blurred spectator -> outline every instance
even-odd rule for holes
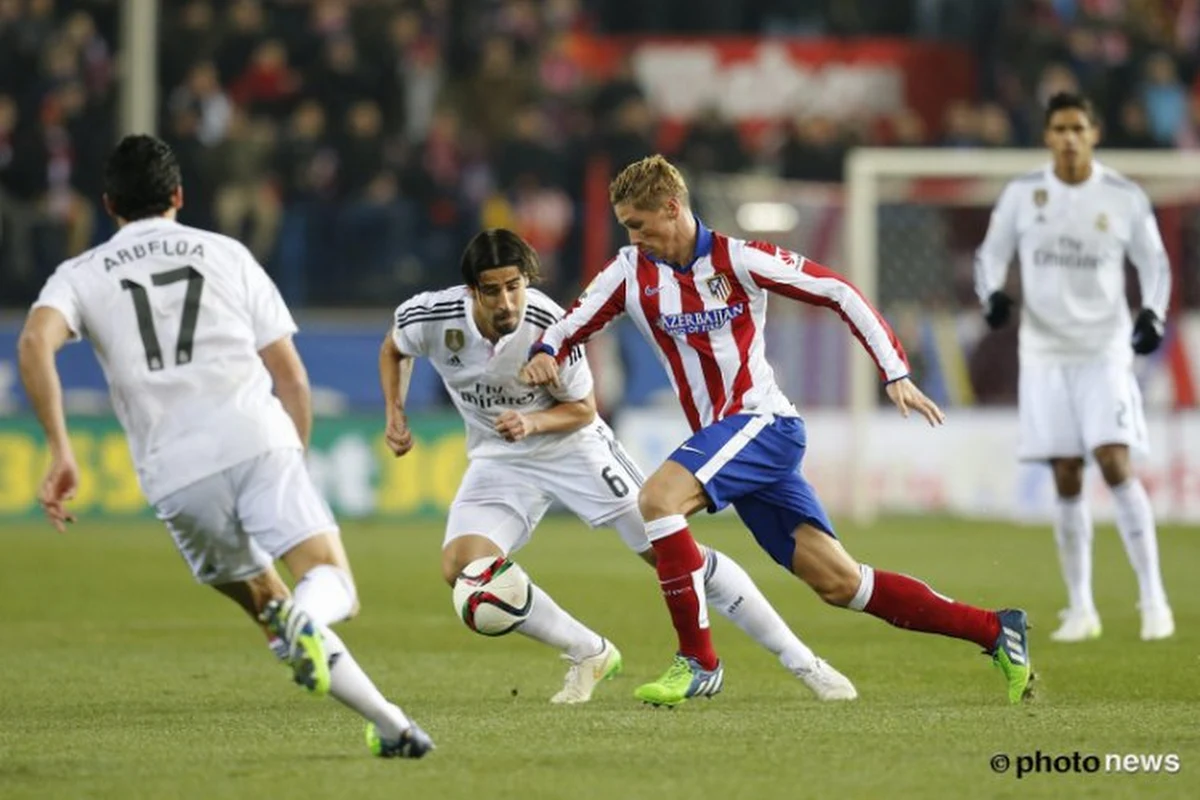
[[[1121,106],[1117,125],[1112,133],[1102,139],[1102,146],[1117,149],[1151,149],[1163,146],[1152,135],[1144,106],[1139,99],[1133,98],[1125,101]]]
[[[978,131],[979,141],[982,146],[992,148],[1011,147],[1015,145],[1011,121],[1005,109],[996,103],[986,103],[978,110]]]
[[[960,148],[965,147],[975,147],[980,145],[980,120],[978,112],[970,103],[962,100],[956,100],[949,104],[944,115],[942,145],[948,147]]]
[[[813,116],[796,120],[789,129],[780,152],[781,167],[780,176],[790,179],[834,182],[842,180],[844,161],[847,148],[837,125],[831,118],[823,116]]]
[[[703,112],[690,128],[679,152],[679,159],[692,170],[725,173],[741,172],[748,167],[750,159],[744,148],[738,131],[723,118],[719,109],[711,108]]]
[[[291,100],[301,88],[300,76],[289,67],[287,48],[281,40],[268,39],[255,48],[247,67],[233,83],[230,89],[230,96],[237,104],[249,107],[254,113],[281,114],[288,109]]]
[[[191,0],[180,8],[178,16],[164,19],[165,33],[161,40],[159,54],[161,79],[164,86],[175,86],[183,81],[192,64],[201,61],[211,61],[217,54],[221,38],[215,23],[215,14],[210,0]]]
[[[217,191],[215,198],[215,211],[218,230],[227,235],[243,240],[258,260],[266,261],[275,242],[281,215],[280,202],[270,179],[275,138],[274,124],[262,118],[251,118],[245,110],[239,108],[233,113],[227,137],[215,148],[212,160],[216,170]]]
[[[222,84],[227,86],[245,70],[252,52],[256,49],[266,36],[266,18],[259,0],[233,0],[228,9],[221,36],[222,41],[218,50],[217,63]]]
[[[209,147],[217,145],[225,138],[233,111],[231,100],[222,89],[215,64],[206,61],[195,64],[188,73],[185,83],[177,87],[168,98],[168,109],[171,114],[192,113],[196,118],[195,136],[200,143]]]
[[[1179,77],[1176,65],[1169,55],[1159,51],[1148,58],[1144,66],[1144,80],[1140,92],[1140,97],[1145,108],[1149,125],[1149,132],[1156,142],[1164,146],[1176,144],[1184,134],[1185,125],[1189,117],[1189,103],[1187,93]]]

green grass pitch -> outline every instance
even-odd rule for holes
[[[1163,563],[1179,630],[1173,641],[1139,642],[1135,583],[1114,530],[1097,530],[1096,592],[1105,630],[1102,640],[1078,646],[1049,643],[1063,595],[1049,529],[935,519],[887,520],[868,530],[841,529],[850,551],[868,563],[921,576],[943,593],[980,605],[1023,605],[1034,623],[1031,653],[1040,678],[1034,703],[1008,707],[1001,676],[973,645],[895,630],[872,618],[823,606],[804,586],[770,563],[731,517],[697,521],[697,536],[739,559],[804,639],[857,683],[861,699],[851,704],[821,705],[773,659],[715,614],[712,629],[728,670],[723,694],[670,711],[641,707],[631,689],[666,668],[674,641],[653,574],[611,535],[562,518],[547,521],[518,560],[561,604],[622,647],[627,670],[584,707],[554,708],[546,700],[559,687],[564,665],[552,651],[515,635],[494,641],[472,634],[454,618],[438,569],[440,524],[347,523],[344,530],[364,605],[361,617],[340,627],[343,638],[378,684],[431,732],[440,748],[422,762],[378,761],[367,755],[359,720],[334,702],[307,698],[270,657],[259,634],[229,601],[193,583],[164,531],[147,522],[130,528],[83,521],[61,536],[38,524],[6,525],[0,538],[0,798],[110,797],[229,798],[656,798],[1200,797],[1200,536],[1194,528],[1161,530]],[[1178,774],[1014,774],[1018,755],[1178,754]],[[995,775],[988,762],[997,753],[1013,759],[1009,773]]]

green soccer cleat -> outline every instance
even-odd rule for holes
[[[316,696],[326,696],[330,689],[330,667],[322,638],[317,628],[305,612],[295,607],[290,600],[271,600],[260,615],[260,621],[275,635],[282,639],[288,650],[287,661],[292,668],[294,681]]]
[[[1028,654],[1027,616],[1024,611],[1017,609],[1006,609],[997,612],[1001,627],[1001,631],[992,652],[993,662],[1003,673],[1008,685],[1008,699],[1011,704],[1018,704],[1032,695],[1032,683],[1035,677]]]
[[[657,681],[639,686],[634,693],[635,697],[650,705],[673,707],[681,704],[691,697],[702,696],[710,697],[720,692],[723,685],[723,666],[719,663],[713,670],[706,670],[694,659],[677,654],[671,666]]]

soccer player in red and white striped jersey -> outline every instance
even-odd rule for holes
[[[702,557],[688,529],[687,517],[704,508],[714,512],[732,503],[763,549],[830,603],[871,614],[901,628],[942,634],[978,643],[1005,673],[1011,703],[1026,697],[1030,679],[1025,612],[1013,609],[990,611],[951,601],[915,578],[858,564],[842,547],[814,491],[799,472],[807,437],[798,411],[779,388],[765,356],[764,326],[768,292],[834,309],[845,320],[878,367],[888,395],[904,415],[915,410],[933,426],[943,423],[943,412],[910,381],[904,350],[885,320],[853,286],[834,271],[774,245],[743,241],[711,231],[691,211],[683,177],[665,158],[656,155],[627,166],[610,185],[610,201],[631,242],[599,274],[561,321],[547,329],[521,376],[534,385],[557,382],[558,361],[622,314],[628,314],[654,348],[676,391],[693,433],[642,486],[639,502],[655,552],[660,583],[679,638],[679,654],[661,679],[638,688],[634,695],[653,704],[675,705],[693,696],[714,694],[722,687],[722,667],[712,645],[703,605]]]

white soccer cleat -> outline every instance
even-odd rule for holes
[[[1165,639],[1174,635],[1175,626],[1171,609],[1165,606],[1142,609],[1142,621],[1140,637],[1142,641],[1149,641]]]
[[[1095,611],[1079,611],[1068,609],[1058,613],[1062,621],[1059,628],[1050,635],[1050,639],[1056,642],[1071,643],[1097,639],[1101,636],[1102,628],[1099,616]]]
[[[621,671],[623,664],[620,652],[612,643],[604,638],[602,647],[597,654],[577,660],[565,655],[563,657],[569,661],[570,665],[566,674],[563,688],[549,700],[554,704],[581,704],[589,701],[596,687],[601,681],[613,678]]]
[[[812,667],[794,670],[794,674],[801,679],[820,701],[843,701],[856,699],[858,695],[856,689],[850,680],[822,659],[817,658]]]

